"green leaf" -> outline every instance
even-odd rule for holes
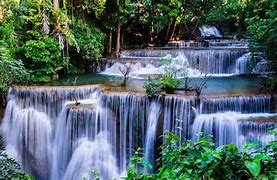
[[[244,163],[247,168],[251,173],[255,178],[258,174],[259,175],[261,169],[260,162],[261,161],[245,161]]]
[[[153,168],[150,162],[144,159],[142,160],[142,164],[150,170]]]
[[[222,159],[219,154],[215,153],[214,152],[213,156],[218,159],[221,160],[222,160]]]
[[[273,159],[269,156],[263,153],[259,154],[257,154],[254,158],[254,160],[271,160]]]
[[[248,150],[256,147],[261,146],[261,142],[257,141],[253,141],[251,142],[246,142],[243,147],[244,150]]]

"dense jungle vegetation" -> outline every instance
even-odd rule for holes
[[[35,83],[46,82],[68,74],[78,74],[92,71],[95,67],[95,63],[103,57],[108,56],[119,57],[121,48],[128,47],[163,46],[170,40],[189,39],[203,41],[198,30],[199,26],[206,24],[215,25],[226,36],[231,36],[239,38],[250,38],[251,42],[250,47],[252,51],[265,53],[268,59],[276,66],[276,30],[276,12],[277,0],[199,0],[137,1],[127,0],[123,1],[115,0],[97,0],[93,1],[83,0],[66,0],[62,1],[56,0],[51,1],[45,0],[3,0],[0,7],[0,54],[1,58],[0,65],[0,91],[6,91],[9,85],[21,83]],[[266,83],[272,88],[276,88],[276,77],[272,75]]]

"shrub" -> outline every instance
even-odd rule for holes
[[[20,170],[20,167],[17,162],[13,159],[9,158],[5,152],[1,150],[0,151],[0,179],[14,179],[29,180],[33,179],[32,177]]]
[[[162,76],[161,80],[162,90],[166,92],[167,93],[173,93],[175,89],[177,89],[180,83],[180,81],[181,80],[177,79],[176,73],[176,69],[172,67],[169,67],[165,68],[165,70],[166,71],[164,75]]]
[[[25,45],[24,44],[25,55],[28,59],[30,61],[29,66],[30,71],[31,69],[32,81],[37,82],[46,82],[51,80],[52,79],[57,79],[58,75],[57,76],[57,71],[62,69],[63,67],[63,62],[61,56],[61,51],[60,51],[58,42],[53,38],[48,36],[46,36],[36,40],[31,40],[27,41]]]
[[[169,132],[165,132],[165,141],[161,147],[162,149],[160,156],[157,160],[159,166],[156,173],[152,174],[144,174],[144,168],[151,168],[151,165],[143,158],[143,154],[138,151],[132,159],[132,165],[128,168],[127,179],[272,179],[276,178],[276,173],[277,141],[271,141],[268,145],[261,147],[259,142],[248,142],[244,145],[244,149],[240,152],[234,144],[225,145],[215,148],[214,144],[211,140],[211,138],[202,136],[198,142],[193,143],[190,141],[180,142],[178,135]]]
[[[8,90],[9,86],[14,84],[27,82],[29,78],[29,74],[25,68],[21,60],[14,60],[10,54],[9,53],[8,49],[4,47],[3,46],[0,50],[1,55],[0,58],[0,93],[6,92]]]
[[[151,97],[150,98],[158,95],[158,91],[161,85],[159,78],[160,77],[155,77],[147,76],[147,77],[144,82],[144,86],[143,86],[146,90],[147,95],[149,96],[147,97]]]

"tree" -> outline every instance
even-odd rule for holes
[[[20,60],[16,60],[14,56],[15,46],[15,40],[13,35],[14,31],[13,26],[9,24],[4,25],[6,26],[0,26],[0,34],[1,32],[0,41],[0,90],[0,94],[4,95],[7,91],[9,87],[9,86],[20,83],[27,83],[29,80],[29,73],[27,69],[24,66],[23,62]]]
[[[124,65],[119,67],[119,70],[120,72],[123,76],[123,80],[120,85],[125,87],[127,84],[129,77],[129,75],[132,69],[132,64],[124,64]]]
[[[273,71],[277,71],[277,49],[276,45],[277,41],[277,2],[276,0],[268,0],[264,1],[250,1],[249,4],[251,10],[252,8],[251,15],[246,19],[247,27],[247,34],[251,37],[250,48],[251,52],[260,52],[265,54],[269,63],[269,67],[270,65]],[[271,91],[277,91],[277,77],[273,74],[266,79],[265,85],[270,88]],[[266,11],[263,10],[266,9]]]

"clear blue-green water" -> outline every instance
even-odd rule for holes
[[[262,79],[257,77],[246,77],[233,76],[229,77],[210,77],[203,90],[203,94],[208,95],[237,95],[250,94],[254,94],[258,93]],[[86,74],[82,75],[77,75],[65,77],[59,80],[48,83],[46,85],[56,86],[65,85],[79,85],[96,84],[100,84],[104,85],[107,89],[117,91],[125,91],[144,92],[143,86],[144,80],[142,79],[134,79],[130,78],[126,87],[119,87],[119,83],[121,79],[120,77],[101,75],[102,74]],[[202,80],[199,78],[191,78],[191,84],[193,85]],[[178,91],[177,93],[182,95],[183,91]]]

